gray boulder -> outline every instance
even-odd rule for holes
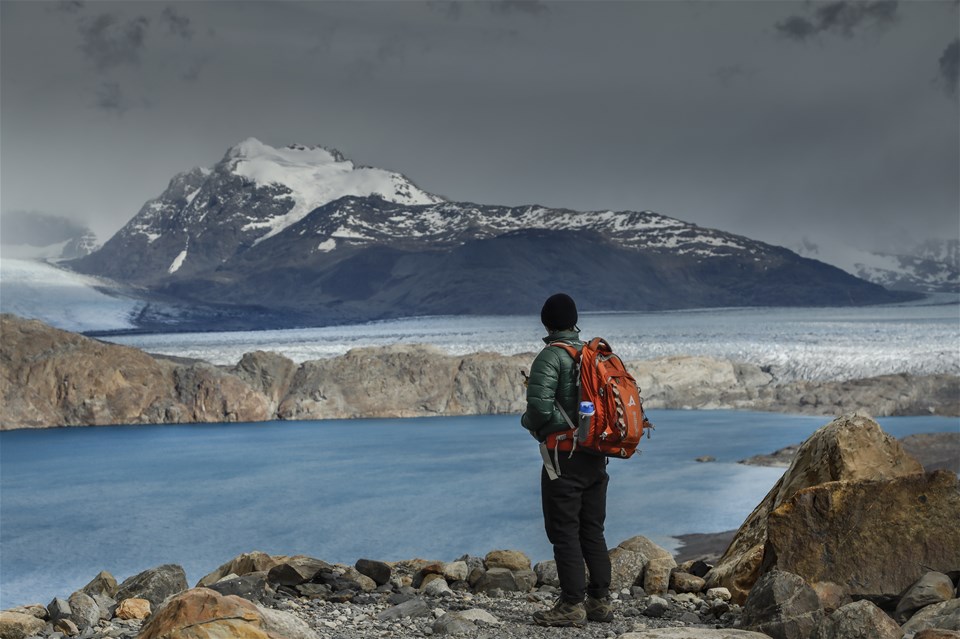
[[[181,566],[173,564],[165,564],[142,572],[127,579],[120,584],[115,599],[119,601],[131,598],[141,598],[149,601],[153,610],[157,609],[164,600],[168,597],[186,590],[188,587],[184,570]]]
[[[267,571],[260,571],[246,574],[235,578],[222,580],[212,584],[207,587],[223,595],[235,595],[255,603],[262,603],[275,593],[269,583]]]
[[[100,595],[114,599],[118,590],[118,583],[112,574],[106,571],[102,571],[80,590],[91,596]]]
[[[102,612],[96,601],[89,595],[81,591],[77,591],[70,596],[68,602],[72,611],[69,617],[77,626],[81,631],[90,627],[95,627],[101,618]]]
[[[61,619],[69,618],[72,613],[72,610],[68,602],[62,598],[56,597],[48,604],[47,609],[49,616],[49,621],[54,622],[58,621]]]
[[[517,570],[513,571],[515,582],[517,586],[517,590],[521,592],[527,592],[534,589],[537,584],[538,578],[535,572],[532,570],[526,569],[528,570]]]
[[[390,566],[381,561],[366,559],[359,559],[355,565],[356,570],[361,574],[372,579],[379,587],[389,582],[392,572]]]
[[[818,627],[823,617],[822,607],[815,591],[798,576],[784,571],[774,570],[762,576],[751,589],[743,609],[742,626],[746,629],[764,633],[776,639],[808,639]]]
[[[538,562],[533,569],[537,577],[538,583],[542,585],[547,585],[555,587],[560,587],[559,578],[555,560],[547,560],[549,561]]]
[[[468,634],[477,630],[477,626],[470,620],[463,617],[463,615],[457,612],[448,612],[437,619],[434,623],[432,629],[435,634],[446,634],[453,635]]]
[[[661,617],[669,610],[670,606],[669,602],[665,598],[654,595],[649,597],[646,607],[643,611],[643,615],[648,617],[657,618]]]
[[[407,617],[420,617],[429,615],[431,612],[429,605],[423,599],[415,598],[404,602],[380,612],[376,617],[380,621],[396,620]]]
[[[915,613],[908,622],[903,625],[904,636],[908,639],[915,634],[923,630],[933,628],[945,630],[960,631],[960,597],[926,607]]]
[[[865,599],[842,606],[824,619],[814,635],[815,639],[901,639],[903,634],[898,624],[878,607]]]
[[[268,572],[268,582],[284,586],[296,586],[312,580],[319,572],[332,570],[332,566],[324,561],[310,557],[298,556],[289,559],[271,568]]]
[[[508,592],[513,592],[518,590],[518,586],[513,571],[507,568],[490,568],[479,579],[474,587],[477,592],[490,593],[497,589]]]
[[[939,572],[928,572],[909,588],[896,607],[895,618],[901,624],[905,622],[918,610],[924,607],[946,601],[953,598],[955,594],[953,583],[947,575]]]

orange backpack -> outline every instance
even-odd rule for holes
[[[594,338],[579,351],[573,346],[559,341],[549,344],[564,349],[576,362],[581,401],[588,401],[594,403],[595,413],[587,422],[578,414],[576,423],[557,402],[556,405],[571,429],[552,434],[546,440],[547,448],[557,451],[571,451],[580,448],[612,457],[628,458],[633,455],[646,429],[648,438],[653,427],[644,413],[639,387],[622,362],[603,338]]]

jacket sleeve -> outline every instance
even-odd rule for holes
[[[521,424],[539,439],[538,432],[543,426],[549,423],[556,410],[554,403],[560,376],[560,361],[555,348],[545,348],[538,355],[532,364],[526,396],[527,401],[526,410],[521,419]]]

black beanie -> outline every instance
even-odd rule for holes
[[[544,326],[548,328],[557,330],[571,328],[577,324],[578,318],[578,314],[575,302],[571,297],[563,293],[558,293],[548,298],[544,304],[541,311],[541,321]]]

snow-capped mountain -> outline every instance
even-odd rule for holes
[[[796,249],[798,254],[832,264],[856,276],[889,289],[925,293],[960,292],[960,239],[930,240],[912,246],[905,246],[901,252],[895,253],[872,252],[847,246],[833,246],[820,244],[804,239]]]
[[[395,202],[413,205],[441,202],[443,198],[424,192],[401,174],[374,168],[357,166],[335,150],[297,145],[276,149],[250,138],[229,149],[221,161],[211,168],[198,168],[176,175],[162,194],[144,205],[136,216],[105,244],[103,251],[89,260],[78,266],[80,270],[105,274],[129,281],[155,282],[175,273],[191,274],[217,267],[235,255],[282,231],[315,209],[345,196],[376,196]],[[130,258],[118,263],[111,263],[108,257],[118,253]]]
[[[251,138],[234,147],[211,169],[195,169],[175,176],[164,193],[144,205],[140,212],[96,253],[72,263],[72,268],[142,286],[168,299],[282,309],[299,322],[345,321],[404,315],[527,312],[534,301],[562,289],[577,295],[587,310],[624,310],[755,305],[858,304],[904,299],[817,261],[804,259],[789,250],[717,230],[703,228],[650,211],[576,211],[535,206],[507,207],[448,201],[425,192],[397,173],[355,165],[337,152],[318,147],[293,146],[278,150]]]

